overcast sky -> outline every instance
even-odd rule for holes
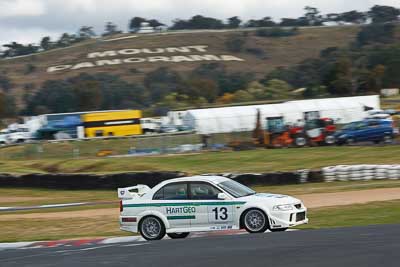
[[[25,43],[38,43],[42,36],[50,36],[57,39],[62,32],[75,33],[79,27],[83,25],[94,26],[97,32],[102,32],[105,22],[111,21],[117,24],[122,30],[126,30],[129,19],[135,16],[158,19],[165,23],[170,24],[172,20],[177,18],[186,19],[197,14],[224,19],[237,15],[244,19],[258,18],[270,16],[277,20],[283,17],[300,17],[303,13],[303,7],[307,5],[317,7],[324,13],[332,13],[348,11],[353,9],[364,11],[375,5],[388,5],[400,7],[400,0],[394,0],[297,0],[7,0],[6,0],[0,0],[0,44],[15,41]]]

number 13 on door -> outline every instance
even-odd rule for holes
[[[217,222],[224,223],[233,221],[233,207],[231,206],[208,206],[208,212],[209,222]]]

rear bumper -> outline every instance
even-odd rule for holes
[[[134,233],[138,233],[138,223],[136,222],[123,222],[122,219],[125,218],[131,218],[133,217],[125,216],[119,218],[120,230]],[[135,218],[137,218],[136,215]]]

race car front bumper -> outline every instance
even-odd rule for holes
[[[286,211],[275,211],[271,213],[269,217],[269,221],[271,229],[287,228],[294,227],[299,225],[306,224],[310,221],[307,217],[307,211],[304,207],[303,209],[299,209]]]

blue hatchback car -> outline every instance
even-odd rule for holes
[[[343,127],[340,131],[336,132],[335,137],[338,144],[350,144],[358,142],[365,142],[370,141],[376,143],[381,143],[379,142],[388,143],[392,143],[394,136],[393,120],[373,119],[366,119],[368,120],[353,122]]]

